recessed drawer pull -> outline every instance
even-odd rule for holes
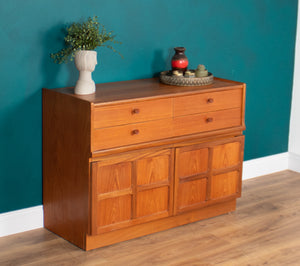
[[[135,108],[132,110],[132,114],[139,114],[140,113],[140,109],[139,108]]]
[[[208,98],[207,101],[207,103],[213,103],[214,101],[214,99],[212,98]]]
[[[208,123],[213,122],[213,118],[211,117],[210,117],[206,119],[207,124]]]
[[[131,134],[134,135],[135,135],[139,134],[139,130],[137,129],[133,130],[132,130]]]

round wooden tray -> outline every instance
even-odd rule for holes
[[[176,77],[178,76],[172,76],[170,71],[165,71],[160,73],[160,80],[161,82],[169,85],[182,86],[199,86],[208,85],[213,83],[213,77],[212,73],[208,73],[208,76],[206,77],[199,77],[201,78],[195,77],[186,77],[182,76]]]

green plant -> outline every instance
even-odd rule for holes
[[[113,31],[107,32],[104,26],[98,22],[97,16],[89,17],[86,21],[82,22],[73,23],[68,27],[66,29],[66,35],[64,39],[65,43],[65,47],[56,53],[51,53],[50,56],[54,62],[59,64],[68,62],[68,60],[72,61],[74,57],[77,50],[93,50],[99,47],[103,46],[113,50],[113,51],[119,53],[112,47],[111,42],[112,44],[121,43],[115,40],[115,35],[112,34]]]

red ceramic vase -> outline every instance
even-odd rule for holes
[[[171,60],[172,70],[179,70],[183,72],[184,72],[187,70],[188,64],[188,60],[185,54],[184,53],[186,49],[183,47],[174,47],[175,53]]]

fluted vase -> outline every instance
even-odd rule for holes
[[[95,89],[96,89],[95,83],[92,78],[92,73],[95,69],[95,67],[97,64],[97,53],[96,51],[88,50],[80,50],[75,53],[75,65],[79,72],[79,78],[77,82],[76,83],[75,90],[75,94],[77,94],[82,95],[95,93]]]

